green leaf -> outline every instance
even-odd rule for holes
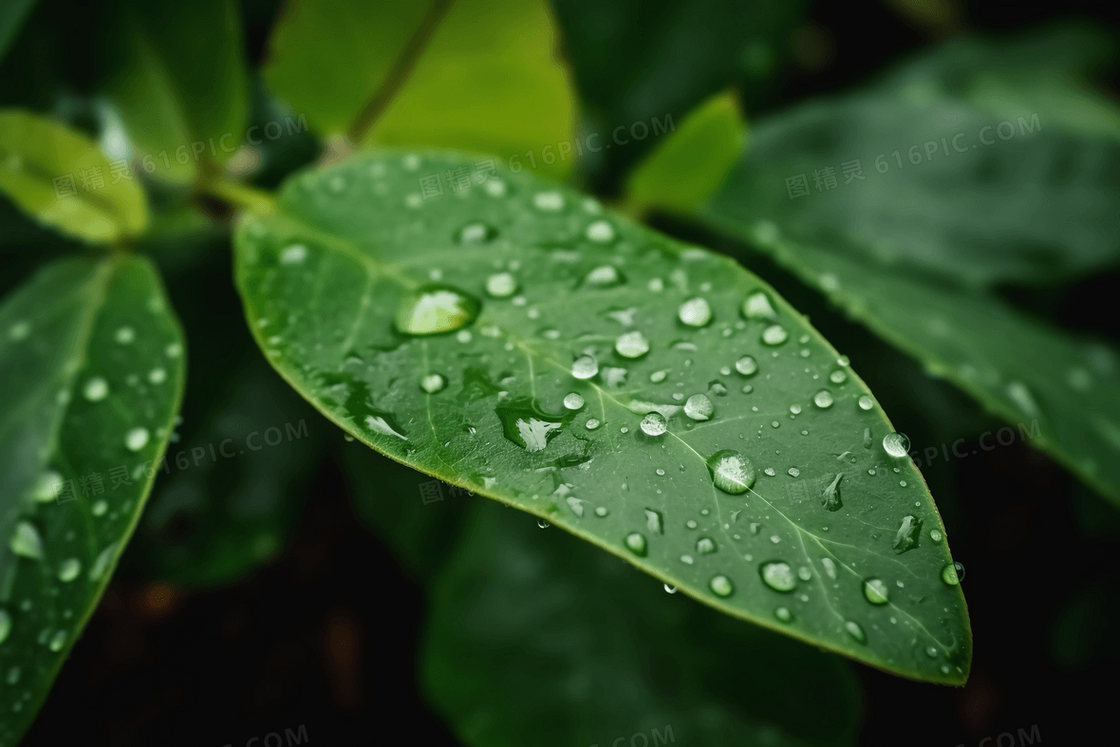
[[[313,128],[325,135],[345,132],[366,103],[382,85],[424,17],[429,3],[401,0],[372,3],[355,0],[298,0],[288,4],[270,39],[270,58],[264,74],[269,86],[296,111],[306,115]]]
[[[104,41],[104,53],[108,60],[101,85],[108,100],[116,107],[132,142],[132,155],[146,172],[159,179],[177,184],[197,180],[201,162],[221,163],[231,156],[246,135],[249,93],[238,9],[234,0],[204,0],[187,4],[147,2],[143,0],[119,0],[115,7],[115,35]]]
[[[902,74],[867,92],[807,103],[790,111],[758,121],[752,131],[750,145],[722,193],[713,198],[709,213],[731,215],[740,224],[769,219],[779,224],[789,240],[842,249],[851,259],[923,270],[973,287],[1008,282],[1047,284],[1082,274],[1120,260],[1116,236],[1120,229],[1120,185],[1110,164],[1120,163],[1120,128],[1112,136],[1092,135],[1062,124],[1088,112],[1088,98],[1075,110],[1043,109],[1023,75],[999,79],[1000,64],[969,70],[973,76],[1019,90],[1040,108],[1029,114],[1008,96],[998,100],[965,87],[962,70],[943,71],[941,62],[972,48],[951,44],[912,66],[928,75]],[[987,49],[983,60],[1019,59],[1013,49]]]
[[[1012,425],[996,433],[1001,440],[1025,441],[1048,452],[1112,500],[1120,502],[1120,357],[1111,347],[1078,338],[1017,311],[995,297],[856,260],[835,245],[822,246],[787,238],[775,224],[761,221],[752,226],[726,214],[708,214],[713,222],[751,240],[892,344],[920,360],[931,374],[948,379]],[[916,445],[916,453],[927,447]]]
[[[23,23],[38,0],[9,0],[0,6],[0,58],[1,60],[18,33]]]
[[[745,126],[733,93],[725,92],[709,99],[688,115],[679,128],[665,139],[628,177],[626,191],[628,201],[640,208],[658,207],[683,212],[697,207],[715,192],[737,161],[743,144]]]
[[[42,705],[50,686],[99,599],[139,517],[155,475],[151,467],[163,453],[181,397],[183,382],[182,336],[152,266],[145,259],[118,254],[102,259],[67,259],[47,266],[0,305],[0,413],[0,663],[5,706],[0,713],[0,745],[15,745]]]
[[[86,136],[50,119],[29,112],[8,110],[0,113],[0,190],[28,214],[70,236],[94,243],[110,243],[142,232],[148,223],[148,210],[145,195],[135,182],[123,179],[111,184],[109,163],[103,153]]]
[[[467,166],[470,157],[392,153],[365,156],[290,180],[277,197],[275,212],[241,222],[236,233],[236,273],[251,329],[274,367],[329,418],[365,443],[417,469],[530,512],[593,542],[718,609],[897,673],[930,681],[960,683],[968,672],[971,644],[962,590],[942,582],[942,571],[951,561],[938,513],[913,463],[887,455],[881,443],[894,429],[835,350],[764,283],[728,259],[687,246],[603,211],[595,201],[531,176],[504,171],[487,186],[425,201],[417,191],[417,175]],[[864,595],[863,580],[874,577],[889,585],[889,604],[871,604]],[[779,607],[792,612],[788,623],[775,617]]]
[[[623,743],[642,744],[636,733],[657,744],[754,745],[854,744],[860,708],[856,678],[841,661],[758,628],[745,627],[678,594],[666,594],[661,584],[553,529],[539,530],[528,517],[493,506],[478,506],[455,554],[434,586],[423,654],[424,680],[431,697],[465,743],[477,747],[610,744],[623,736]],[[766,676],[744,676],[747,667]]]
[[[636,122],[678,121],[708,97],[736,83],[748,114],[786,56],[794,28],[803,20],[805,3],[768,0],[746,3],[727,3],[720,0],[696,0],[684,4],[675,0],[553,0],[589,131],[599,134],[601,142],[609,144],[616,127],[631,128]],[[658,143],[657,138],[627,138],[630,142],[587,154],[603,192],[616,193],[624,173]]]

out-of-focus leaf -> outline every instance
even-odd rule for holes
[[[367,155],[289,180],[271,212],[242,221],[236,233],[237,279],[253,334],[275,368],[325,415],[363,442],[415,468],[525,510],[581,536],[720,610],[906,676],[958,684],[968,675],[971,645],[963,594],[942,569],[953,567],[940,519],[920,475],[907,458],[894,429],[845,360],[766,284],[727,258],[681,243],[611,214],[577,192],[499,167],[488,185],[425,201],[417,190],[417,174],[442,173],[472,164],[468,156],[386,153]]]
[[[454,0],[399,94],[391,101],[367,140],[380,145],[445,147],[491,154],[504,161],[547,175],[562,175],[570,169],[578,153],[572,146],[575,101],[567,72],[556,54],[557,38],[545,0]]]
[[[4,707],[0,711],[0,745],[15,745],[41,706],[53,681],[97,603],[142,511],[155,474],[150,465],[162,456],[181,397],[184,375],[182,337],[152,265],[145,259],[117,254],[100,260],[70,259],[53,263],[37,274],[0,305],[0,594],[0,667]]]
[[[8,0],[0,5],[0,59],[2,59],[16,36],[37,0]]]
[[[204,0],[188,3],[155,3],[144,0],[119,0],[113,7],[113,35],[101,41],[106,67],[101,85],[106,97],[119,112],[132,143],[131,156],[146,173],[165,181],[182,184],[196,179],[203,161],[222,163],[233,154],[246,135],[249,95],[238,11],[235,0]]]
[[[712,222],[752,241],[888,341],[920,360],[931,373],[948,379],[1013,425],[994,436],[1028,442],[1046,451],[1113,500],[1120,501],[1120,356],[1107,346],[1078,339],[1015,310],[992,296],[855,259],[844,247],[831,242],[824,246],[791,237],[768,220],[751,224],[728,212],[734,184],[721,195],[722,203],[705,213]]]
[[[733,93],[725,92],[709,99],[688,115],[674,133],[668,136],[628,177],[626,191],[628,200],[639,209],[652,207],[683,211],[695,209],[716,190],[736,163],[743,143],[745,126]]]
[[[412,0],[384,0],[376,3],[359,0],[293,0],[287,6],[271,37],[269,62],[264,72],[269,87],[298,113],[305,115],[313,128],[325,136],[345,132],[369,99],[379,90],[427,12],[431,3]]]
[[[148,213],[145,195],[135,181],[121,179],[113,184],[109,177],[110,167],[107,158],[87,137],[43,116],[23,111],[0,111],[0,191],[30,215],[70,236],[94,243],[108,243],[141,233],[147,225]]]
[[[529,517],[491,505],[479,505],[465,531],[465,537],[435,585],[422,657],[426,690],[466,744],[476,747],[514,747],[533,745],[635,744],[758,745],[854,744],[860,706],[856,680],[841,661],[755,627],[741,625],[682,596],[666,594],[660,583],[554,529],[540,530]]]
[[[606,145],[617,127],[673,118],[677,121],[707,97],[738,81],[749,116],[754,94],[771,78],[788,49],[788,38],[803,15],[804,2],[767,1],[729,4],[720,0],[681,2],[674,0],[553,0],[585,115],[584,126]],[[597,191],[614,194],[620,186],[623,173],[657,143],[656,138],[627,138],[631,142],[588,154],[588,162],[597,173]]]
[[[924,270],[973,287],[1001,282],[1050,283],[1120,261],[1120,139],[1093,134],[1063,124],[1090,110],[1087,98],[1080,109],[1042,107],[1042,100],[1030,99],[1031,80],[1020,75],[1000,79],[1001,65],[969,70],[975,79],[1000,82],[1005,91],[1018,90],[1040,108],[1026,115],[1023,108],[961,86],[966,73],[937,63],[975,46],[950,45],[913,64],[913,70],[931,73],[928,79],[914,73],[894,79],[868,92],[813,102],[758,122],[752,130],[748,150],[723,190],[713,198],[710,213],[732,216],[739,225],[767,219],[777,224],[787,239],[842,252],[850,259]],[[983,60],[1019,59],[1015,45],[985,49]]]

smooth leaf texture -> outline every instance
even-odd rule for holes
[[[150,466],[162,456],[181,397],[183,382],[183,341],[152,266],[144,259],[117,254],[103,259],[72,259],[55,262],[39,272],[0,306],[0,400],[0,664],[0,745],[14,745],[30,723],[104,589],[141,512],[155,474]]]
[[[263,73],[271,89],[298,112],[305,114],[312,128],[325,135],[345,132],[368,100],[378,91],[424,17],[430,3],[413,0],[388,0],[372,3],[359,0],[296,0],[288,4],[270,39],[270,59]]]
[[[733,93],[724,92],[701,104],[628,176],[626,189],[627,201],[639,208],[654,207],[684,212],[695,208],[712,195],[735,165],[742,148],[745,126]]]
[[[232,0],[205,0],[188,4],[153,3],[142,0],[119,0],[113,8],[115,34],[104,41],[106,68],[101,85],[108,99],[118,111],[133,145],[131,155],[145,172],[160,180],[181,184],[197,179],[203,160],[220,164],[230,157],[246,136],[249,90],[237,4]]]
[[[756,122],[748,147],[724,194],[713,199],[711,212],[776,221],[791,240],[843,250],[850,258],[930,272],[972,287],[1005,282],[1048,284],[1120,261],[1120,178],[1120,130],[1107,136],[1067,124],[1079,116],[1094,117],[1102,105],[1087,96],[1052,99],[1034,95],[1046,86],[1046,76],[1000,75],[1019,55],[1017,45],[986,47],[980,56],[972,45],[948,45],[913,63],[908,70],[865,92],[808,103]],[[1034,57],[1035,66],[1049,64],[1049,58]],[[976,92],[998,88],[1000,96]],[[966,62],[950,65],[960,55]]]
[[[902,675],[957,684],[968,675],[971,643],[962,590],[941,580],[950,557],[937,511],[911,461],[890,457],[881,443],[894,429],[838,354],[765,284],[730,260],[675,241],[603,211],[596,202],[528,175],[504,172],[487,186],[424,202],[417,190],[417,175],[471,164],[473,156],[392,154],[362,156],[327,170],[299,175],[282,188],[273,213],[242,221],[236,233],[236,273],[251,330],[279,372],[333,421],[364,442],[417,469],[528,511],[601,546],[712,606]],[[873,605],[864,587],[867,578],[890,599]]]
[[[554,529],[540,530],[529,517],[491,505],[476,506],[461,543],[434,587],[423,655],[425,689],[465,743],[474,747],[514,747],[537,745],[643,744],[647,742],[706,745],[854,745],[860,710],[857,681],[841,661],[758,628],[745,626],[679,595],[667,594],[660,583]]]
[[[136,182],[122,180],[110,185],[107,177],[110,170],[106,157],[86,136],[43,116],[23,111],[0,111],[0,190],[28,214],[70,236],[89,242],[108,243],[142,232],[149,221],[146,199]],[[82,181],[95,171],[105,179],[100,189]]]
[[[1014,426],[998,437],[1028,443],[1048,452],[1113,500],[1120,502],[1120,356],[1103,344],[1080,339],[1017,311],[996,298],[853,259],[834,245],[823,247],[788,238],[772,223],[745,224],[723,214],[710,216],[714,222],[742,236],[746,236],[870,328],[923,363],[931,374],[947,378]],[[914,444],[915,454],[920,454],[926,446]]]
[[[23,23],[38,0],[9,0],[0,6],[0,58],[1,60],[21,28]]]
[[[444,147],[489,153],[506,163],[515,155],[523,166],[542,174],[562,175],[570,169],[576,153],[558,156],[560,143],[571,143],[575,118],[575,101],[568,74],[556,54],[556,32],[545,0],[454,0],[398,95],[394,97],[366,140],[380,145]]]

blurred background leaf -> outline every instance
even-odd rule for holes
[[[0,59],[2,59],[34,6],[38,0],[10,0],[0,5]]]

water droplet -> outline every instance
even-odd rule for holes
[[[678,591],[676,586],[671,586],[668,584],[663,584],[664,591],[669,594],[674,594]]]
[[[794,404],[789,407],[790,412],[793,414],[800,414],[802,410],[801,406],[798,404]]]
[[[136,427],[128,431],[125,438],[125,444],[128,449],[135,452],[143,448],[149,441],[150,435],[147,429],[142,427]]]
[[[20,320],[9,327],[9,336],[12,341],[18,341],[26,338],[30,332],[30,326],[28,322]]]
[[[9,544],[11,551],[17,555],[38,560],[43,559],[43,546],[42,539],[37,529],[29,521],[19,521],[15,526]]]
[[[114,334],[114,338],[117,343],[122,344],[131,344],[135,339],[135,333],[134,329],[128,326],[121,326]]]
[[[682,303],[678,310],[678,318],[684,324],[691,327],[702,327],[708,324],[712,318],[712,312],[707,300],[701,297],[694,297]]]
[[[696,547],[697,552],[702,555],[714,553],[717,550],[715,542],[710,538],[706,537],[702,537],[697,540]]]
[[[293,265],[302,263],[306,258],[308,253],[307,246],[300,244],[296,244],[285,247],[280,253],[279,258],[280,263],[286,265]]]
[[[105,399],[109,392],[109,388],[105,379],[101,377],[91,377],[85,384],[83,388],[83,394],[88,401],[97,402]]]
[[[507,439],[529,452],[543,451],[550,440],[560,433],[564,422],[564,417],[550,414],[543,411],[536,400],[529,398],[519,398],[502,404],[496,408],[496,412],[503,425],[504,433]]]
[[[787,607],[777,607],[774,612],[776,619],[784,623],[788,623],[792,621],[793,617],[792,613]]]
[[[591,270],[584,278],[584,284],[600,288],[604,288],[616,286],[625,282],[625,277],[614,265],[602,265]]]
[[[587,421],[585,425],[588,430],[593,430],[599,427],[600,423],[599,419],[592,418]]]
[[[511,296],[517,291],[518,287],[516,280],[511,273],[507,272],[492,274],[487,278],[486,285],[486,292],[491,296],[497,298],[505,298]]]
[[[48,502],[55,499],[62,482],[62,477],[57,471],[49,470],[42,473],[35,481],[29,490],[29,494],[36,502]]]
[[[640,357],[648,353],[650,346],[648,341],[640,331],[632,331],[623,334],[618,337],[615,343],[615,350],[623,357],[632,359]]]
[[[606,243],[615,239],[615,231],[613,226],[606,220],[598,220],[589,224],[585,232],[586,237],[591,241],[598,243]]]
[[[709,581],[709,587],[714,594],[723,597],[729,597],[733,592],[733,586],[729,578],[723,575],[716,575]]]
[[[929,534],[932,541],[936,542],[940,542],[943,537],[942,533],[936,529],[932,529]]]
[[[546,520],[542,518],[537,518],[537,524],[540,529],[544,529],[550,527],[550,523]]]
[[[595,376],[599,370],[597,361],[592,355],[582,355],[575,360],[572,365],[572,375],[576,378],[582,380],[586,380]]]
[[[428,285],[409,294],[402,299],[396,313],[395,324],[398,331],[408,335],[427,335],[438,334],[460,329],[474,320],[481,308],[481,301],[450,286],[442,285]]]
[[[825,409],[829,408],[833,403],[833,397],[830,391],[826,389],[820,389],[814,396],[813,400],[815,405],[820,408]]]
[[[600,506],[594,510],[595,515],[599,517],[604,517],[609,514],[609,510],[606,507]]]
[[[753,376],[758,370],[758,365],[756,360],[751,356],[747,355],[736,361],[735,366],[736,370],[743,376]]]
[[[867,395],[864,395],[859,398],[858,403],[859,408],[865,411],[868,411],[872,409],[874,405],[874,403],[871,397]]]
[[[740,494],[746,492],[756,481],[756,471],[750,459],[735,450],[722,450],[712,455],[706,462],[711,476],[716,487],[729,494]]]
[[[455,239],[458,243],[464,244],[481,243],[488,242],[494,239],[497,235],[497,230],[492,226],[481,221],[473,221],[463,226],[456,232]]]
[[[869,578],[864,580],[863,585],[863,593],[868,602],[875,605],[882,605],[888,603],[889,599],[889,589],[885,583],[880,579],[876,578]]]
[[[812,576],[812,571],[807,567],[803,566],[798,569],[798,577],[803,581],[807,581],[811,580]]]
[[[760,565],[759,569],[760,575],[765,584],[772,589],[783,593],[792,591],[796,588],[797,582],[794,572],[790,565],[782,561],[768,561]]]
[[[788,333],[781,325],[775,324],[766,328],[763,332],[761,338],[764,344],[772,346],[776,346],[785,342],[788,338]]]
[[[166,371],[162,368],[158,367],[151,370],[148,375],[149,382],[153,384],[160,384],[166,380]]]
[[[59,630],[50,638],[49,647],[52,652],[59,652],[64,646],[67,639],[67,633],[63,630]]]
[[[837,511],[843,506],[839,488],[839,484],[844,474],[839,472],[829,486],[825,488],[822,494],[822,506],[829,511]]]
[[[447,384],[447,380],[440,374],[436,373],[432,373],[421,378],[420,382],[420,386],[422,390],[429,394],[434,394],[446,388]]]
[[[573,392],[565,396],[563,403],[566,408],[570,410],[579,410],[584,406],[585,402],[583,397],[577,393]]]
[[[835,580],[837,577],[837,571],[835,563],[831,558],[825,557],[821,559],[821,563],[830,579]]]
[[[559,191],[551,190],[550,191],[538,192],[534,194],[532,200],[534,207],[545,212],[555,212],[564,209],[565,201],[563,196]]]
[[[625,539],[625,543],[627,547],[631,552],[640,557],[645,557],[647,553],[647,543],[645,537],[636,531],[627,535]]]
[[[176,358],[180,356],[182,352],[182,345],[179,343],[171,343],[165,347],[165,355],[170,358]]]
[[[3,643],[7,639],[12,627],[12,619],[10,615],[6,610],[0,609],[0,643]]]
[[[99,499],[91,506],[91,513],[95,516],[99,517],[105,514],[108,506],[106,501],[103,499]]]
[[[1006,391],[1008,396],[1027,416],[1036,417],[1040,414],[1040,410],[1036,401],[1029,388],[1021,382],[1017,381],[1012,381],[1007,384]]]
[[[836,370],[831,373],[829,377],[830,381],[836,384],[841,384],[846,381],[847,375],[844,371],[840,370]]]
[[[919,540],[922,524],[922,520],[910,515],[904,516],[892,544],[895,554],[901,554],[919,546]]]
[[[667,423],[663,415],[657,412],[651,412],[644,417],[639,424],[641,429],[647,436],[659,436],[665,433],[667,429]]]
[[[65,560],[60,564],[58,572],[58,578],[64,582],[69,582],[73,580],[79,575],[81,568],[81,562],[76,558],[70,558]]]
[[[892,456],[899,458],[907,456],[911,445],[908,437],[901,433],[894,432],[884,436],[882,443],[885,451]]]
[[[662,514],[655,510],[648,508],[644,510],[647,521],[647,529],[654,534],[663,534],[663,527]]]
[[[91,581],[98,581],[104,574],[112,560],[115,551],[118,543],[111,543],[100,552],[90,568],[88,576]]]
[[[855,640],[860,643],[866,643],[866,635],[862,627],[857,622],[851,621],[845,621],[844,625],[847,633]]]
[[[714,406],[708,397],[703,394],[698,394],[690,396],[684,407],[684,411],[687,416],[693,420],[698,421],[706,421],[710,419],[714,412]]]
[[[964,578],[965,572],[964,567],[960,562],[955,562],[946,565],[942,570],[941,576],[944,583],[951,586],[957,586]]]
[[[800,470],[795,467],[790,467],[786,472],[792,477],[798,477],[800,474]]]
[[[749,319],[760,319],[773,320],[778,317],[773,307],[767,294],[761,291],[757,291],[748,295],[743,302],[742,309],[743,316]]]

